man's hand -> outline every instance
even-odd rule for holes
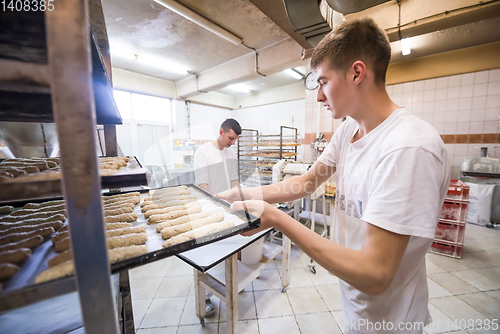
[[[218,197],[230,203],[232,203],[236,201],[242,201],[246,199],[251,199],[245,195],[247,194],[244,194],[244,190],[239,187],[236,187],[215,195]]]
[[[275,227],[274,224],[280,212],[277,208],[264,201],[258,200],[249,200],[247,201],[237,201],[232,204],[230,209],[233,211],[239,211],[243,210],[261,219],[261,224],[260,228],[252,230],[251,231],[242,233],[243,236],[250,236],[261,231],[266,229]]]

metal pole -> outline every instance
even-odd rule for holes
[[[106,156],[110,157],[114,157],[118,156],[117,138],[116,127],[115,125],[106,125],[105,123],[104,127],[105,147]]]
[[[63,193],[66,200],[73,254],[76,271],[75,275],[78,289],[84,325],[86,333],[118,333],[117,312],[112,292],[103,219],[100,181],[98,171],[95,131],[96,125],[94,99],[92,83],[92,72],[87,0],[66,0],[56,2],[53,11],[46,11],[46,19],[48,54],[53,109],[60,145],[63,180]]]

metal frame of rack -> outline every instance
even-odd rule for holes
[[[259,175],[258,180],[261,185],[272,184],[272,171],[270,171],[273,165],[263,166],[259,166],[259,161],[273,160],[290,159],[297,161],[298,149],[298,129],[286,126],[280,126],[280,134],[270,135],[265,135],[259,134],[258,130],[250,129],[243,129],[242,132],[253,132],[249,135],[242,134],[238,140],[238,174],[240,182],[243,183],[241,175],[246,166],[255,166],[260,170],[267,168],[266,172],[271,174],[266,176]],[[258,152],[259,148],[264,148],[267,153],[260,155],[257,153],[251,153],[253,150]],[[250,148],[249,155],[245,154],[245,147]],[[292,130],[292,135],[287,135],[283,132]],[[288,153],[294,154],[291,157],[284,156]],[[250,185],[258,185],[256,182]],[[249,165],[248,161],[253,161]],[[250,140],[244,140],[250,137]]]
[[[0,55],[0,95],[6,97],[0,105],[0,121],[55,122],[60,145],[60,158],[62,162],[62,192],[66,201],[66,209],[71,222],[70,231],[75,267],[75,279],[65,279],[43,284],[37,292],[42,300],[78,289],[84,327],[87,333],[118,333],[117,308],[112,291],[104,227],[95,133],[96,119],[101,124],[107,124],[106,128],[108,156],[116,152],[116,131],[113,125],[122,123],[113,98],[109,72],[106,68],[109,63],[109,49],[103,53],[108,56],[104,61],[99,45],[107,44],[101,4],[100,0],[65,0],[54,5],[54,10],[36,14],[31,13],[21,19],[31,23],[23,36],[30,40],[29,51],[34,51],[38,58],[34,60],[24,58],[23,54],[31,54],[22,49],[17,55],[5,54]],[[89,28],[89,6],[92,10],[91,23],[98,27],[99,46],[93,28]],[[123,308],[123,314],[129,322],[121,329],[126,332],[130,331],[130,314]],[[11,16],[6,24],[15,23],[19,16]],[[128,284],[128,277],[122,276],[123,284],[125,289]],[[34,190],[33,197],[37,197],[36,186],[31,185]],[[4,35],[0,43],[7,43]],[[17,22],[17,27],[22,26],[23,22]],[[18,45],[10,35],[14,45]]]

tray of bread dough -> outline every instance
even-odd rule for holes
[[[62,175],[59,163],[59,158],[17,158],[13,159],[5,159],[0,162],[0,185],[3,189],[0,193],[0,202],[61,196],[61,179]],[[102,188],[120,188],[146,185],[147,181],[146,170],[135,157],[99,157],[99,170]]]
[[[232,236],[259,226],[261,220],[244,212],[233,212],[228,209],[230,204],[191,184],[184,186],[115,194],[103,196],[104,222],[108,246],[108,257],[111,267],[111,272],[115,273],[158,260]],[[74,274],[75,270],[72,258],[71,245],[63,200],[53,200],[36,203],[28,203],[21,207],[6,206],[0,207],[4,214],[0,216],[0,283],[3,287],[3,291],[0,295],[0,306],[5,295],[20,293],[29,294],[40,283],[66,279]]]

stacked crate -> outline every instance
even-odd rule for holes
[[[457,258],[461,258],[463,249],[464,238],[468,205],[469,201],[469,187],[463,182],[459,180],[451,180],[448,192],[441,210],[437,227],[434,241],[431,246],[430,252]]]

